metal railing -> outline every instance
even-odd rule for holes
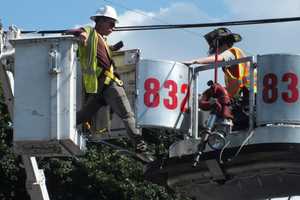
[[[200,72],[213,69],[215,68],[215,63],[210,63],[212,64],[203,65],[194,67],[192,71],[192,83],[193,87],[192,92],[192,114],[191,119],[192,117],[191,135],[190,135],[192,138],[199,139],[198,132],[198,108],[199,110],[198,103],[198,77]],[[249,100],[249,132],[253,129],[254,125],[254,108],[255,104],[254,83],[254,68],[255,70],[254,61],[255,56],[248,56],[250,57],[245,57],[243,58],[230,61],[218,62],[217,64],[217,68],[224,67],[228,67],[228,68],[232,67],[237,64],[249,62],[250,64],[250,79]]]

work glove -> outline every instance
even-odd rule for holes
[[[210,98],[209,101],[210,106],[213,106],[218,103],[218,102],[217,98]]]
[[[220,112],[222,111],[222,106],[219,102],[217,98],[210,98],[209,102],[210,104],[211,109],[212,109],[219,113]]]

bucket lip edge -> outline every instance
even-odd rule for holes
[[[300,53],[298,54],[282,53],[271,53],[269,54],[257,54],[257,57],[260,57],[271,56],[269,57],[274,56],[300,56]]]

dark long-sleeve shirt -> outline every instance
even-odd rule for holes
[[[97,48],[97,56],[98,66],[103,68],[105,69],[109,69],[112,63],[111,59],[109,57],[107,50],[106,50],[104,42],[99,38]],[[84,30],[83,28],[77,28],[79,29],[74,29],[67,31],[67,33],[71,34],[77,37],[83,32],[84,32]],[[100,35],[98,36],[101,37]]]

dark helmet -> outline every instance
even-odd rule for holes
[[[219,43],[219,45],[226,43],[228,44],[232,44],[238,42],[242,40],[242,38],[239,34],[235,33],[232,33],[228,28],[224,28],[224,27],[222,28],[218,28],[204,35],[204,37],[209,45],[209,52],[210,54],[215,53],[217,44],[217,40]]]

